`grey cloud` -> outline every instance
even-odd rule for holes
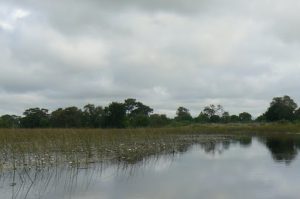
[[[230,112],[248,111],[256,115],[264,111],[272,97],[286,94],[290,95],[300,102],[300,96],[297,92],[299,65],[299,36],[297,28],[298,5],[292,0],[286,2],[261,0],[249,1],[230,0],[225,2],[216,0],[210,1],[183,0],[127,1],[116,0],[112,1],[80,0],[75,2],[70,0],[50,1],[25,0],[21,1],[0,2],[0,93],[0,113],[21,113],[23,109],[36,106],[48,107],[52,109],[62,106],[73,105],[81,106],[87,103],[105,104],[111,101],[122,100],[128,97],[134,97],[150,105],[158,112],[164,112],[173,115],[178,106],[185,106],[193,110],[193,114],[197,115],[204,106],[210,103],[220,103]],[[28,16],[15,19],[13,13],[19,10],[29,12]]]

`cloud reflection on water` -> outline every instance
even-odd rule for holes
[[[298,174],[300,162],[297,158],[300,143],[297,137],[285,138],[271,137],[257,138],[248,137],[241,139],[222,140],[217,142],[210,142],[183,147],[178,153],[166,154],[147,157],[141,161],[133,163],[120,162],[115,164],[107,163],[90,164],[87,168],[76,168],[68,166],[50,167],[38,169],[24,169],[1,173],[0,180],[0,198],[25,198],[29,199],[38,198],[50,199],[61,198],[90,199],[99,198],[103,199],[136,198],[170,198],[174,199],[185,198],[252,198],[298,198],[299,192],[297,186],[300,182]]]

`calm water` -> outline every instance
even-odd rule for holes
[[[210,143],[199,145],[192,145],[187,149],[179,153],[159,155],[148,158],[134,164],[121,163],[117,164],[92,164],[85,168],[73,168],[66,166],[38,170],[32,169],[27,169],[5,172],[0,175],[0,199],[20,198],[34,199],[38,198],[49,199],[125,199],[180,199],[184,198],[189,199],[209,198],[218,199],[251,199],[255,198],[272,199],[298,199],[300,195],[300,161],[297,155],[299,147],[298,139],[292,138],[279,139],[275,138],[250,138],[243,141],[236,141],[230,140],[217,143]]]

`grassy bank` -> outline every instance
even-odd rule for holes
[[[216,134],[228,133],[233,134],[237,133],[252,134],[280,133],[300,133],[300,123],[243,123],[236,123],[232,124],[197,124],[182,126],[174,127],[152,128],[144,128],[110,129],[58,129],[54,128],[36,129],[0,129],[0,136],[7,134],[13,135],[20,134],[24,136],[28,135],[30,136],[37,135],[41,133],[58,135],[68,133],[66,134],[83,133],[89,135],[95,133],[99,133],[103,135],[109,134],[109,136],[114,137],[115,135],[119,136],[124,134],[129,136],[129,138],[131,134],[136,134],[142,136],[156,134],[188,134],[190,133],[205,134],[209,133]]]

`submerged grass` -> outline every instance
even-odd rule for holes
[[[121,129],[0,129],[0,169],[35,168],[40,168],[50,166],[56,166],[62,164],[66,164],[76,167],[84,167],[90,164],[100,162],[124,162],[131,164],[141,161],[147,157],[159,154],[170,154],[186,151],[191,145],[196,143],[209,145],[214,143],[231,139],[238,139],[242,140],[244,136],[286,133],[291,133],[295,134],[300,132],[300,125],[290,124],[228,124],[224,125],[194,125],[182,127],[170,128]]]

